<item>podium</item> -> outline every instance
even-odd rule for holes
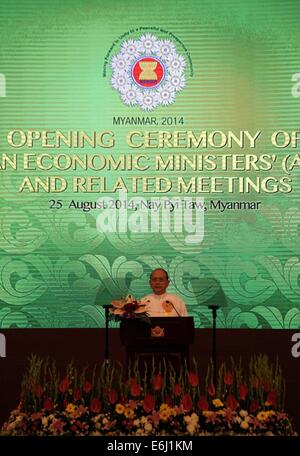
[[[193,343],[194,337],[194,324],[193,317],[150,317],[151,324],[138,319],[123,319],[120,326],[120,334],[121,342],[126,348],[126,356],[127,366],[139,360],[149,360],[153,358],[158,359],[164,357],[179,366],[186,361],[189,365],[189,346]]]

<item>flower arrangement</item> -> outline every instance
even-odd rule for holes
[[[192,369],[182,368],[180,373],[176,373],[171,365],[165,361],[157,365],[153,361],[152,370],[141,375],[136,364],[129,371],[129,378],[124,382],[122,365],[116,364],[97,366],[90,372],[86,368],[80,373],[72,364],[68,365],[65,374],[62,378],[54,362],[33,357],[23,380],[21,401],[17,409],[12,411],[2,430],[2,435],[79,435],[234,435],[295,435],[290,418],[283,410],[283,398],[282,391],[283,381],[279,367],[270,365],[266,357],[261,356],[252,358],[248,374],[243,373],[240,365],[233,362],[230,368],[222,364],[220,369],[216,388],[211,382],[211,367],[208,366],[205,382],[201,382],[196,361]]]
[[[131,295],[127,295],[126,297],[119,300],[115,300],[111,303],[113,307],[110,310],[111,315],[116,319],[125,318],[142,318],[147,317],[146,307],[146,303],[142,302]]]

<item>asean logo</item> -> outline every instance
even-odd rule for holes
[[[112,87],[119,92],[121,98],[124,103],[129,106],[137,106],[146,111],[150,111],[161,105],[166,106],[172,104],[175,100],[176,94],[184,88],[186,84],[185,75],[186,62],[183,56],[177,53],[175,44],[171,41],[166,39],[161,40],[152,34],[144,34],[137,40],[130,39],[122,43],[120,52],[113,56],[111,60],[112,73],[111,82]]]

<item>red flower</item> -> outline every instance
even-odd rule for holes
[[[248,394],[248,387],[244,384],[240,384],[239,387],[239,395],[241,400],[245,400]]]
[[[259,379],[256,377],[255,377],[252,382],[253,389],[254,388],[256,388],[256,390],[259,386]]]
[[[228,385],[229,386],[233,384],[233,376],[231,372],[229,371],[225,373],[224,378],[224,384]]]
[[[43,408],[47,411],[51,411],[53,408],[53,403],[51,399],[47,397],[44,401]]]
[[[190,412],[189,411],[192,409],[193,405],[192,399],[190,395],[190,394],[186,393],[182,398],[180,403],[183,407],[184,411]]]
[[[204,410],[209,410],[209,406],[208,401],[207,401],[205,396],[200,396],[200,397],[197,404],[199,409],[203,411]]]
[[[146,413],[150,413],[151,411],[155,409],[155,400],[154,396],[150,394],[146,394],[146,395],[143,402],[143,407]]]
[[[130,393],[133,397],[137,397],[139,396],[141,392],[141,388],[139,384],[137,383],[135,379],[131,379],[130,392]]]
[[[103,390],[103,395],[108,397],[109,395],[110,389],[107,385]]]
[[[116,391],[113,389],[111,389],[109,393],[109,400],[111,404],[115,404],[116,403],[118,399],[118,395]]]
[[[76,419],[75,424],[78,428],[82,430],[84,426],[84,423],[81,423],[78,419],[77,421]]]
[[[60,383],[59,386],[59,390],[61,393],[65,393],[69,388],[70,384],[70,382],[68,378],[69,377],[65,377]]]
[[[41,397],[43,393],[43,389],[41,385],[39,384],[36,388],[36,395],[38,398],[42,398]]]
[[[227,408],[229,408],[234,411],[236,410],[238,406],[238,402],[234,396],[230,394],[227,396],[226,403]]]
[[[180,395],[182,391],[182,386],[179,384],[175,384],[173,390],[174,395],[176,396],[180,396]]]
[[[155,391],[160,391],[163,385],[163,380],[162,376],[159,373],[155,375],[152,381],[152,386],[154,390]]]
[[[212,382],[208,388],[208,392],[211,397],[214,397],[215,395],[215,387],[213,383]]]
[[[98,398],[94,397],[91,402],[90,404],[90,408],[92,412],[97,413],[99,413],[101,409],[101,404]]]
[[[189,384],[193,387],[197,387],[199,384],[199,378],[197,373],[191,372],[188,375],[188,380]]]
[[[265,380],[264,379],[263,384],[264,389],[266,392],[270,390],[270,384],[269,380]]]
[[[80,389],[76,389],[74,392],[74,399],[75,401],[79,401],[81,398],[81,391]]]
[[[268,394],[267,398],[267,402],[271,404],[269,405],[275,406],[278,398],[278,393],[276,391],[272,391]]]
[[[252,400],[250,404],[249,411],[250,409],[250,413],[254,413],[259,409],[259,405],[257,401],[256,400]]]
[[[85,393],[89,393],[92,389],[92,384],[88,381],[86,380],[83,386],[83,390]]]

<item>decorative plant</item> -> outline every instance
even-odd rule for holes
[[[16,410],[12,411],[8,420],[3,426],[2,433],[6,435],[295,435],[290,418],[284,411],[284,382],[281,370],[277,361],[274,366],[264,354],[251,358],[248,371],[243,370],[240,362],[231,361],[229,365],[221,364],[218,374],[218,381],[216,387],[212,382],[212,370],[209,364],[205,377],[200,375],[197,361],[193,360],[192,366],[183,365],[178,373],[169,361],[163,358],[157,362],[153,359],[152,363],[142,366],[136,363],[129,368],[125,379],[123,366],[119,363],[112,362],[90,368],[86,366],[80,372],[71,362],[61,375],[54,361],[32,356],[27,370],[23,378],[21,400]]]

